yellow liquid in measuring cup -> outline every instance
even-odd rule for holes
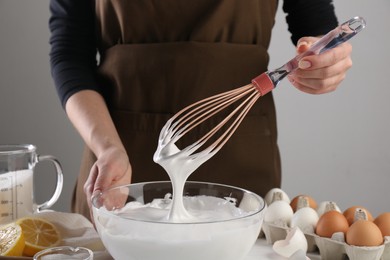
[[[16,219],[29,214],[33,213],[33,200],[32,196],[33,192],[33,174],[32,170],[21,170],[19,171],[8,172],[0,175],[0,224],[8,223]]]

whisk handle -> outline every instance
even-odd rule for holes
[[[322,53],[330,49],[334,48],[340,44],[347,41],[365,28],[366,24],[365,20],[361,17],[356,16],[345,22],[329,32],[324,36],[312,45],[307,51],[300,54],[296,56],[288,62],[281,67],[272,71],[265,72],[252,80],[252,83],[262,96],[266,94],[276,87],[279,82],[285,77],[292,72],[298,68],[298,62],[303,58],[310,55],[314,55]]]
[[[365,28],[366,24],[365,20],[361,17],[356,16],[345,22],[340,25],[325,35],[311,46],[307,51],[300,54],[295,57],[283,66],[289,73],[298,68],[298,62],[303,58],[310,55],[316,54],[320,54],[326,51],[334,48],[340,44],[346,42],[354,36]]]

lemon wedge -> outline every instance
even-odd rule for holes
[[[19,225],[15,223],[11,223],[6,225],[0,226],[0,250],[1,256],[22,256],[25,245],[25,240],[20,225]]]
[[[56,227],[50,222],[44,219],[40,218],[31,217],[21,218],[15,222],[20,225],[23,235],[24,235],[25,245],[23,252],[23,255],[28,256],[34,256],[38,252],[49,247],[53,247],[58,245],[60,243],[61,239],[60,233]]]

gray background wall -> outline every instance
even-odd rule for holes
[[[336,201],[342,209],[357,204],[365,206],[375,215],[385,211],[390,211],[390,136],[389,103],[390,83],[388,69],[390,39],[389,32],[389,23],[386,18],[390,10],[390,0],[334,0],[340,23],[353,16],[360,15],[366,18],[368,26],[365,31],[352,40],[354,65],[344,82],[336,92],[326,95],[315,96],[301,93],[284,81],[274,92],[277,107],[279,128],[279,143],[282,157],[283,177],[282,188],[292,197],[302,193],[311,194],[317,201],[330,200]],[[37,145],[39,154],[52,154],[62,162],[65,177],[64,190],[54,209],[69,212],[71,195],[78,172],[83,143],[69,122],[58,101],[49,70],[48,56],[49,48],[49,33],[47,24],[49,16],[48,0],[25,1],[19,0],[0,0],[0,143],[31,143]],[[270,69],[282,65],[295,54],[280,5],[270,50],[271,58]],[[41,203],[51,193],[54,179],[51,173],[54,169],[48,164],[37,165],[37,176],[35,182],[37,187],[36,200]]]

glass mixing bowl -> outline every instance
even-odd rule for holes
[[[130,202],[144,204],[152,202],[155,198],[163,198],[172,191],[171,182],[167,181],[159,182],[135,183],[110,189],[96,195],[92,199],[94,221],[98,232],[107,250],[117,260],[184,260],[239,260],[244,259],[253,246],[259,234],[263,220],[266,204],[261,197],[249,191],[236,187],[218,184],[199,182],[187,182],[184,189],[184,196],[211,196],[223,199],[235,204],[238,208],[249,213],[244,215],[206,222],[202,221],[188,221],[184,223],[173,223],[166,220],[157,220],[143,219],[138,215],[123,215],[119,213],[121,207]],[[208,207],[200,202],[199,207]]]

